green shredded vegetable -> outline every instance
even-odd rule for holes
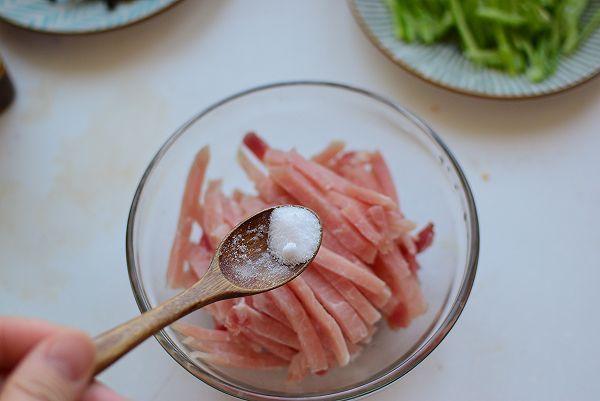
[[[559,56],[572,54],[585,39],[600,26],[600,9],[596,10],[585,24],[581,24],[581,18],[588,5],[589,0],[384,0],[391,10],[396,37],[408,43],[417,43],[431,44],[442,40],[453,39],[458,40],[465,56],[477,65],[499,69],[513,75],[524,74],[533,82],[539,82],[551,75],[557,68]]]

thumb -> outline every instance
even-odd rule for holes
[[[75,401],[82,393],[90,379],[95,352],[95,348],[90,337],[81,332],[69,330],[60,332],[46,339],[36,346],[32,352],[26,356],[8,378],[0,396],[0,401]]]

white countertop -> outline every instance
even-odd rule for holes
[[[410,76],[379,53],[363,36],[344,1],[233,1],[187,0],[161,15],[133,27],[109,33],[79,37],[47,36],[0,25],[0,50],[17,87],[18,99],[0,118],[0,314],[38,316],[97,333],[138,313],[126,275],[124,244],[126,217],[137,182],[156,149],[184,120],[211,103],[240,90],[268,82],[297,79],[333,80],[358,85],[393,98],[430,122],[454,151],[472,184],[480,215],[482,245],[479,269],[473,293],[461,318],[444,342],[412,372],[370,400],[594,400],[600,395],[600,320],[596,308],[600,303],[600,210],[600,78],[558,96],[532,101],[511,102],[482,100],[449,93]],[[195,379],[176,364],[152,338],[102,376],[107,383],[134,400],[184,400],[229,399]]]

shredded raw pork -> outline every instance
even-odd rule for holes
[[[269,292],[241,299],[221,301],[207,307],[215,322],[214,330],[177,322],[173,326],[196,357],[214,365],[253,369],[288,368],[288,380],[299,381],[308,374],[322,374],[335,367],[349,365],[371,340],[383,316],[392,329],[406,327],[426,310],[426,303],[419,284],[417,255],[432,245],[435,227],[430,223],[414,234],[415,224],[404,217],[400,209],[399,196],[386,161],[379,151],[346,151],[344,142],[334,141],[310,159],[296,152],[273,149],[255,133],[245,135],[237,160],[256,189],[256,195],[235,191],[228,197],[221,191],[221,180],[204,181],[210,155],[208,147],[201,149],[194,160],[187,178],[177,229],[170,255],[167,277],[170,288],[185,288],[197,281],[206,271],[221,239],[241,220],[267,207],[286,204],[307,206],[317,213],[323,225],[322,245],[315,259],[303,274],[285,286]],[[276,246],[283,258],[303,258],[307,252],[306,238],[286,238],[285,228],[277,234]],[[201,227],[201,236],[193,235],[194,227]]]

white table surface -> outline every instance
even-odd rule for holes
[[[125,269],[124,241],[126,218],[136,183],[156,149],[182,122],[207,105],[244,88],[275,81],[298,79],[334,80],[362,86],[397,100],[433,124],[460,160],[473,187],[480,215],[482,247],[476,284],[467,307],[450,335],[427,359],[405,377],[370,399],[375,400],[591,400],[600,398],[600,344],[599,335],[600,227],[600,78],[558,96],[532,101],[510,102],[482,100],[449,93],[409,76],[378,52],[363,36],[344,1],[247,1],[187,0],[161,15],[133,27],[109,33],[80,37],[47,36],[0,25],[0,50],[17,86],[18,99],[0,118],[0,314],[36,316],[79,327],[94,334],[137,313]],[[104,381],[134,400],[184,400],[231,399],[193,378],[178,366],[152,338],[103,375]]]

